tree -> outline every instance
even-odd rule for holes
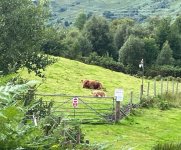
[[[172,65],[174,60],[173,58],[172,49],[171,49],[169,44],[167,40],[163,45],[163,47],[160,53],[157,58],[157,62],[156,60],[157,65]]]
[[[87,39],[88,38],[81,35],[77,38],[77,39],[74,44],[74,48],[75,50],[79,50],[81,52],[81,56],[85,57],[89,56],[89,55],[92,51],[92,46],[91,42]]]
[[[173,51],[173,55],[174,59],[179,60],[180,62],[181,58],[181,16],[179,16],[171,26],[171,32],[169,36],[169,40],[170,46]]]
[[[2,70],[4,74],[15,71],[21,67],[26,67],[30,70],[35,71],[37,75],[41,75],[40,69],[44,68],[47,64],[47,59],[40,51],[40,47],[43,37],[45,26],[45,8],[43,7],[44,3],[40,3],[36,5],[30,0],[0,0],[0,34],[1,32],[0,41],[0,70]]]
[[[82,30],[84,26],[85,22],[86,24],[87,18],[86,14],[82,13],[81,14],[80,13],[78,17],[77,17],[74,25],[80,30]]]
[[[120,49],[128,38],[131,33],[131,29],[130,26],[129,26],[125,24],[122,25],[117,29],[115,34],[114,37],[114,42],[117,49]]]
[[[154,64],[156,60],[158,55],[159,49],[158,45],[156,43],[155,39],[151,38],[144,38],[144,42],[145,56],[145,61],[146,65],[150,65]]]
[[[117,53],[113,46],[113,36],[111,35],[108,22],[103,18],[101,17],[97,17],[93,16],[90,20],[87,21],[84,27],[83,35],[87,37],[87,39],[91,42],[93,49],[99,56],[103,56],[107,55],[111,56],[116,59],[117,55]]]
[[[139,63],[140,63],[140,60],[144,58],[145,53],[144,44],[143,40],[139,38],[134,36],[135,35],[130,35],[130,37],[128,39],[121,48],[119,52],[119,61],[123,63],[126,66],[132,66],[133,68],[137,68]]]
[[[156,30],[156,40],[159,45],[160,50],[161,49],[163,45],[163,44],[167,39],[168,41],[168,39],[170,32],[170,27],[171,19],[169,18],[164,18],[161,20],[160,21]]]

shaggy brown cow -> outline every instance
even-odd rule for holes
[[[83,84],[83,88],[94,89],[102,89],[103,88],[101,83],[99,81],[93,80],[81,80]]]
[[[94,90],[93,92],[92,90],[92,95],[95,97],[105,97],[106,95],[104,91],[98,90]]]

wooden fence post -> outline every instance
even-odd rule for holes
[[[143,84],[141,84],[140,89],[140,101],[143,95]]]
[[[147,96],[149,96],[150,84],[150,82],[148,82],[147,92]]]
[[[116,101],[116,105],[115,116],[115,122],[118,122],[120,118],[120,101]]]
[[[166,93],[168,93],[168,84],[169,82],[167,77],[167,88]]]
[[[163,79],[161,79],[161,96],[163,93]]]
[[[65,139],[65,121],[63,121],[62,128],[63,126],[62,135]]]
[[[154,96],[156,96],[156,80],[154,80]]]
[[[172,80],[172,92],[173,96],[175,91],[174,90],[174,80]]]
[[[133,102],[133,91],[131,91],[130,96],[130,105],[131,105],[130,109],[132,110]]]
[[[131,91],[130,94],[130,103],[132,106],[133,102],[133,91]]]
[[[178,94],[178,88],[179,82],[177,80],[176,89],[176,94]]]
[[[78,132],[76,138],[76,143],[79,144],[80,144],[81,136],[80,127],[78,127]]]

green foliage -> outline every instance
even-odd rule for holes
[[[44,37],[45,38],[41,45],[41,49],[47,54],[53,55],[56,56],[63,56],[64,52],[65,48],[66,50],[66,46],[63,42],[63,39],[66,38],[67,31],[63,29],[58,29],[51,27],[47,28],[46,28],[45,32]]]
[[[84,25],[86,22],[87,18],[86,14],[82,13],[77,16],[79,17],[77,17],[74,25],[80,30],[82,30],[84,26]]]
[[[125,65],[126,66],[131,66],[133,67],[132,72],[134,69],[134,72],[136,67],[137,69],[140,62],[141,59],[144,58],[145,52],[144,46],[144,42],[139,38],[132,35],[131,35],[125,43],[121,48],[119,52],[119,61]]]
[[[118,57],[117,56],[117,54],[114,48],[113,47],[113,38],[110,32],[109,24],[108,23],[105,19],[101,17],[97,17],[93,16],[90,20],[87,21],[84,27],[83,36],[85,35],[90,42],[91,42],[94,53],[95,52],[100,56],[104,56],[108,54],[108,55],[113,57],[114,58]]]
[[[168,93],[166,93],[162,95],[158,95],[157,97],[145,97],[141,98],[140,104],[142,108],[143,107],[148,108],[153,107],[157,107],[161,110],[167,110],[171,108],[176,107],[180,108],[181,106],[181,102],[179,101],[181,94],[173,94],[175,95]]]
[[[117,49],[119,50],[123,45],[128,38],[131,33],[131,29],[130,26],[126,25],[128,24],[124,24],[120,26],[118,26],[118,30],[117,28],[114,38],[114,42]]]
[[[161,100],[158,105],[158,107],[162,110],[168,110],[170,107],[169,102],[166,100]]]
[[[162,77],[161,75],[157,75],[155,78],[156,81],[161,81]]]
[[[156,59],[158,55],[158,51],[159,49],[154,38],[146,38],[145,36],[144,41],[145,55],[145,61],[146,65],[151,65],[155,64]]]
[[[90,54],[89,57],[85,57],[81,59],[83,59],[82,61],[85,63],[94,65],[101,66],[108,69],[115,71],[121,72],[125,72],[125,70],[124,65],[119,62],[114,61],[112,57],[105,56],[105,57],[98,56],[97,53],[94,52]]]
[[[172,65],[174,61],[173,57],[173,53],[172,49],[171,49],[169,44],[167,40],[163,45],[162,49],[160,53],[157,58],[156,64],[159,65]]]
[[[40,83],[36,81],[27,81],[18,77],[13,79],[11,83],[9,83],[5,86],[0,86],[0,145],[0,149],[17,149],[21,148],[26,149],[48,149],[56,145],[60,149],[74,148],[78,144],[77,141],[78,133],[80,136],[80,142],[84,144],[84,135],[81,130],[80,126],[80,122],[76,121],[64,124],[63,116],[56,116],[52,114],[50,110],[53,105],[51,101],[45,105],[43,104],[42,100],[38,100],[34,99],[34,92],[32,93],[29,91],[35,91],[37,83]],[[33,121],[31,121],[33,116],[37,117],[38,125]],[[81,147],[86,147],[85,145]],[[28,100],[28,102],[25,101]]]
[[[22,108],[14,106],[8,106],[0,110],[0,149],[14,149],[22,147],[30,148],[28,145],[31,143],[37,142],[35,141],[42,136],[42,134],[41,129],[38,128],[29,123],[25,126],[24,124],[23,126],[22,120],[24,116],[24,111],[23,113]]]
[[[26,110],[23,106],[23,103],[18,100],[25,100],[21,96],[22,94],[25,95],[29,92],[28,91],[35,87],[37,83],[36,81],[30,81],[25,84],[21,84],[13,85],[12,83],[5,86],[1,86],[0,93],[0,122],[0,149],[14,149],[22,147],[27,148],[31,148],[30,144],[32,143],[37,146],[36,144],[40,144],[39,141],[42,137],[42,131],[40,128],[36,127],[31,123],[33,122],[27,122],[27,125],[23,124],[23,120],[25,116]]]
[[[148,108],[156,106],[154,104],[157,99],[150,97],[142,97],[140,101],[140,102],[141,107]]]
[[[160,20],[158,26],[157,24],[156,35],[156,40],[158,44],[160,49],[162,48],[164,43],[169,39],[170,29],[171,19],[167,17],[168,18],[164,18]]]
[[[113,30],[113,32],[116,32],[117,29],[122,26],[126,25],[130,27],[134,26],[135,22],[136,21],[130,18],[122,18],[120,19],[116,19],[112,20],[111,25],[111,30]]]
[[[32,1],[26,0],[15,0],[17,1],[9,0],[0,0],[0,31],[1,35],[0,40],[0,54],[1,52],[0,59],[1,63],[0,66],[0,70],[5,74],[15,71],[22,67],[28,67],[32,71],[37,71],[35,74],[40,75],[39,71],[45,68],[46,64],[43,62],[48,61],[47,57],[43,57],[40,53],[40,45],[43,39],[45,25],[44,24],[46,14],[45,12],[45,8],[41,2],[36,7]]]
[[[181,71],[180,67],[177,67],[165,65],[163,66],[154,66],[150,68],[145,71],[145,75],[148,76],[154,77],[160,75],[163,77],[167,77],[169,76],[176,77],[180,77],[181,75]]]
[[[173,51],[173,55],[174,59],[179,60],[181,59],[181,42],[180,44],[181,36],[181,26],[180,24],[181,20],[181,16],[178,16],[174,22],[171,26],[171,32],[169,38],[169,40],[170,46]]]

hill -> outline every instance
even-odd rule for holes
[[[162,111],[156,108],[152,108],[148,109],[140,109],[136,110],[134,114],[116,124],[106,124],[100,125],[82,124],[82,130],[85,135],[85,139],[89,139],[91,144],[99,145],[101,149],[113,150],[127,149],[144,150],[148,150],[158,143],[173,142],[180,142],[181,135],[180,132],[181,110],[178,108],[173,108],[166,111]],[[63,58],[57,58],[58,61],[52,65],[48,67],[45,71],[46,78],[43,83],[38,89],[39,93],[59,93],[70,95],[90,95],[91,90],[82,88],[81,81],[83,79],[93,79],[98,80],[104,84],[102,85],[106,88],[108,96],[113,96],[115,88],[123,88],[125,97],[123,102],[128,101],[130,90],[134,91],[134,95],[136,95],[134,103],[138,100],[139,94],[139,90],[141,79],[136,78],[119,72],[116,72],[96,66],[84,64],[80,62]],[[42,80],[41,78],[35,77],[33,73],[28,74],[26,70],[22,70],[18,72],[25,78],[30,79]],[[144,80],[144,84],[148,81]]]
[[[178,14],[180,14],[181,5],[181,1],[177,0],[133,0],[135,1],[129,0],[77,0],[51,0],[50,3],[50,8],[52,12],[51,22],[54,23],[60,23],[64,24],[65,22],[74,23],[75,19],[78,15],[78,14],[82,12],[89,15],[93,14],[97,15],[104,16],[109,19],[122,18],[126,17],[130,17],[136,20],[141,22],[148,18],[148,17],[157,16],[163,17],[164,16],[170,16],[174,19]]]
[[[89,65],[76,61],[63,58],[57,58],[58,60],[56,63],[48,67],[44,73],[45,73],[46,79],[44,80],[42,85],[38,88],[38,92],[41,93],[56,93],[70,95],[87,95],[85,96],[91,95],[91,90],[82,88],[82,85],[81,80],[88,79],[92,79],[100,81],[106,89],[107,96],[114,96],[114,91],[116,88],[120,88],[124,89],[125,100],[129,100],[130,92],[134,90],[134,97],[137,101],[139,98],[139,90],[141,82],[141,79],[130,76],[122,73],[109,70],[98,66],[90,65]],[[31,79],[35,79],[42,80],[41,78],[35,77],[33,73],[29,74],[24,70],[20,71],[20,72],[24,78]]]

